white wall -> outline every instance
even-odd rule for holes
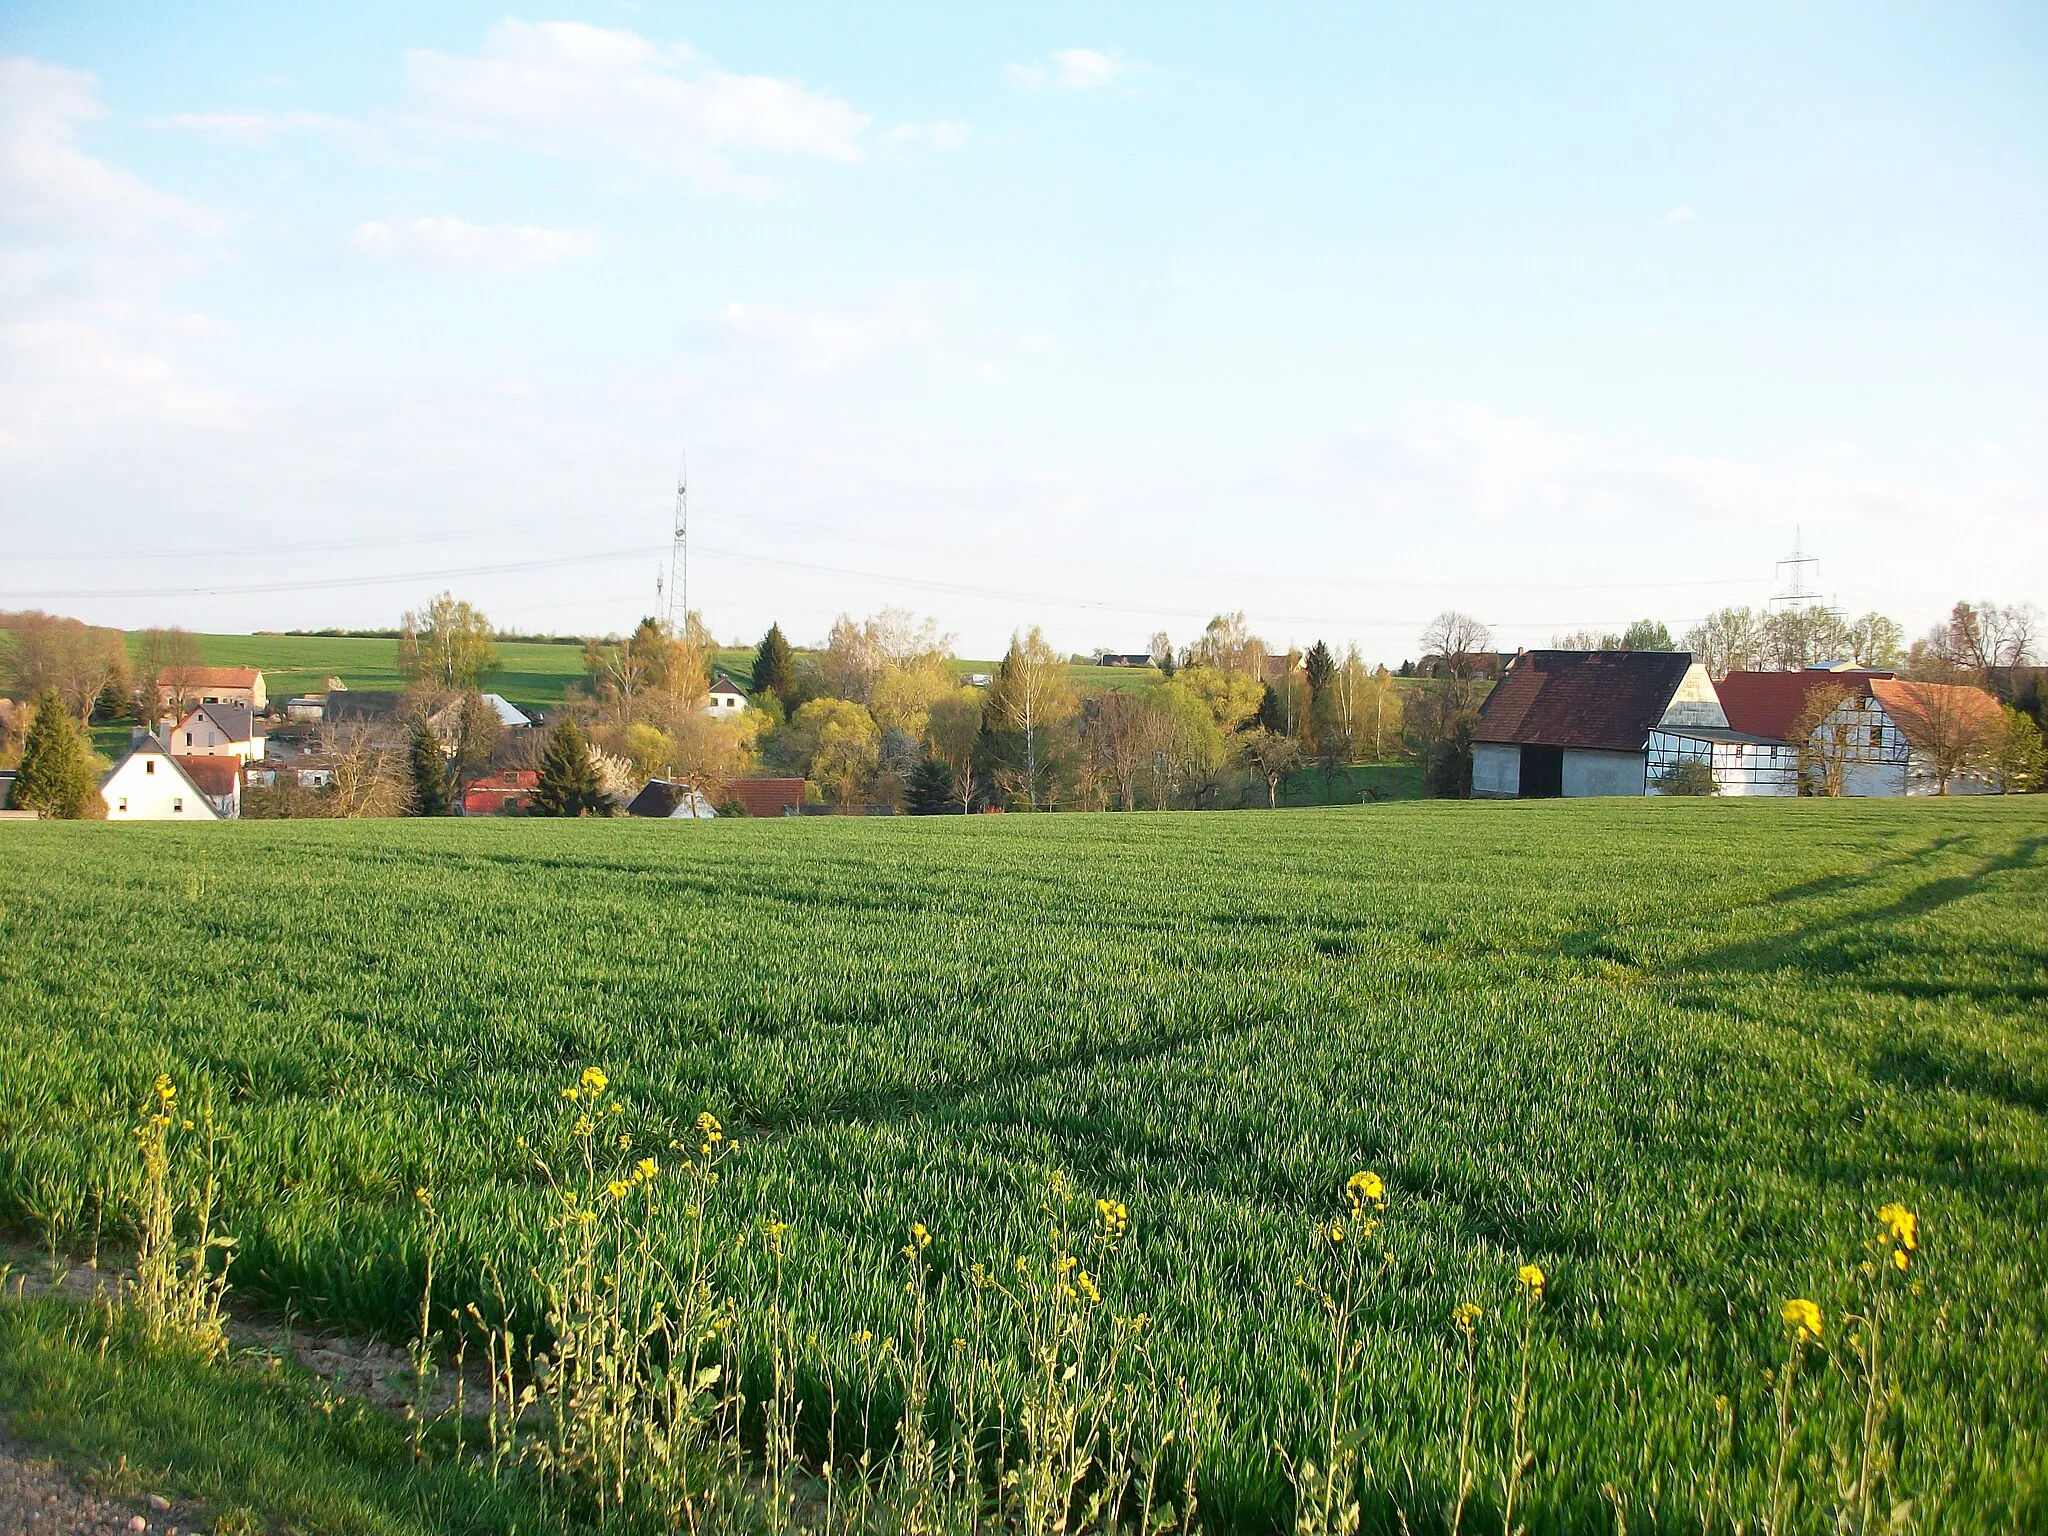
[[[212,821],[220,819],[210,800],[163,753],[134,753],[118,764],[101,788],[109,820],[169,820]]]
[[[1605,796],[1644,796],[1647,792],[1645,754],[1567,748],[1563,755],[1562,793],[1566,798]]]
[[[1659,724],[1670,726],[1706,726],[1727,728],[1729,721],[1706,667],[1695,661],[1688,669],[1668,704]]]
[[[1520,795],[1520,746],[1480,742],[1474,744],[1472,793],[1475,798],[1514,798]]]

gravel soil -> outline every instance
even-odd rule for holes
[[[55,1464],[0,1436],[0,1536],[134,1536],[145,1532],[155,1536],[186,1536],[199,1530],[199,1515],[158,1498],[134,1501],[114,1499],[91,1493],[78,1479]]]

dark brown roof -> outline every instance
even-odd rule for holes
[[[1685,652],[1542,650],[1519,655],[1484,703],[1473,738],[1479,742],[1567,747],[1632,752],[1644,749],[1650,731],[1662,718],[1693,660]]]

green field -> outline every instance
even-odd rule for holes
[[[1783,1357],[1782,1299],[1850,1308],[1877,1206],[1904,1200],[1924,1222],[1916,1282],[1886,1340],[1903,1389],[1896,1483],[1928,1530],[2023,1532],[2048,1527],[2048,802],[1637,801],[1402,805],[1275,813],[745,822],[9,824],[0,930],[0,1217],[30,1233],[55,1210],[77,1237],[94,1190],[131,1183],[133,1114],[157,1071],[213,1102],[230,1135],[229,1214],[242,1293],[328,1325],[409,1331],[423,1262],[415,1187],[431,1184],[447,1227],[446,1294],[485,1296],[488,1260],[518,1289],[546,1200],[519,1141],[560,1120],[559,1088],[594,1062],[635,1105],[628,1132],[650,1142],[709,1107],[739,1139],[716,1219],[730,1235],[769,1215],[786,1220],[796,1329],[829,1355],[905,1322],[891,1255],[912,1220],[934,1229],[940,1330],[958,1323],[967,1266],[1031,1251],[1047,1170],[1129,1204],[1136,1236],[1110,1279],[1114,1307],[1151,1313],[1160,1365],[1220,1394],[1227,1442],[1209,1466],[1214,1520],[1257,1529],[1285,1508],[1271,1441],[1305,1445],[1321,1353],[1305,1255],[1355,1168],[1386,1175],[1391,1270],[1366,1307],[1362,1439],[1381,1522],[1397,1500],[1433,1530],[1455,1467],[1457,1302],[1512,1307],[1516,1265],[1534,1259],[1551,1276],[1533,1372],[1531,1529],[1613,1530],[1603,1484],[1625,1496],[1640,1531],[1700,1531],[1703,1509],[1761,1510],[1777,1438],[1765,1376]],[[1861,1405],[1816,1372],[1793,1530],[1821,1530],[1834,1478],[1821,1447],[1851,1445]],[[1493,1508],[1513,1386],[1513,1353],[1494,1331],[1480,1373],[1481,1508]],[[759,1243],[738,1254],[737,1294],[758,1287]]]
[[[268,696],[276,703],[302,693],[323,691],[328,677],[338,676],[354,690],[400,690],[405,684],[398,671],[396,639],[269,634],[198,634],[205,664],[256,667],[264,671]],[[575,644],[497,642],[502,669],[486,680],[485,687],[516,703],[560,703],[567,685],[584,679],[581,647]],[[751,651],[720,651],[715,663],[745,684],[752,657]],[[138,631],[125,635],[131,657],[138,654],[143,638]]]

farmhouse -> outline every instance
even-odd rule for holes
[[[261,760],[265,754],[265,738],[255,732],[252,712],[246,705],[229,703],[204,703],[193,709],[182,721],[174,722],[166,718],[160,728],[160,735],[180,757],[230,757],[245,761]]]
[[[215,821],[221,816],[205,791],[153,735],[141,735],[101,782],[100,792],[110,820],[160,820]]]
[[[631,816],[670,819],[711,819],[718,813],[703,793],[693,786],[683,782],[657,778],[649,781],[626,807],[626,813]]]
[[[1649,772],[1653,745],[1663,759],[1682,753],[1706,757],[1723,748],[1733,751],[1748,746],[1733,733],[1706,669],[1683,652],[1542,650],[1518,654],[1483,705],[1474,733],[1472,794],[1481,798],[1541,798],[1647,794],[1655,787]]]
[[[745,694],[729,676],[720,673],[710,688],[703,712],[719,718],[735,717],[749,707]]]
[[[539,772],[532,770],[512,770],[474,780],[464,793],[462,811],[465,816],[514,815],[526,813],[539,782]]]
[[[240,704],[254,714],[262,714],[268,706],[264,677],[259,669],[245,667],[191,667],[179,669],[158,683],[159,707],[169,707],[179,702],[196,700],[201,704]]]
[[[1777,743],[1784,766],[1776,794],[1799,793],[1802,735],[1808,736],[1807,777],[1830,773],[1839,779],[1839,793],[1852,796],[1891,796],[1932,793],[1975,794],[1992,792],[1994,786],[1975,761],[1977,745],[2001,724],[1998,702],[1982,688],[1902,680],[1889,671],[1815,666],[1797,672],[1734,672],[1719,687],[1731,724]],[[1834,707],[1817,723],[1809,717],[1817,699],[1833,695]]]

